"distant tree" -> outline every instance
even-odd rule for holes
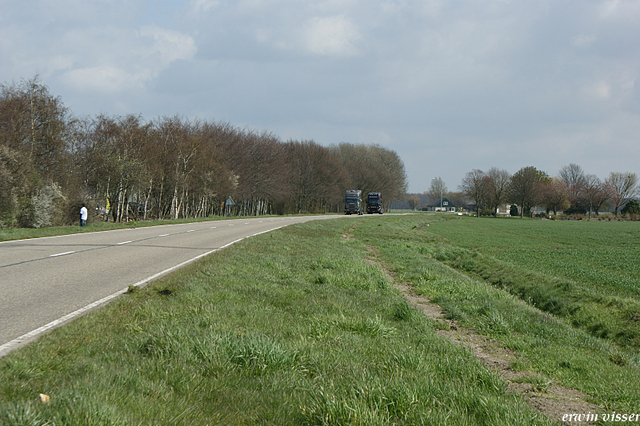
[[[487,201],[493,212],[493,216],[497,216],[498,209],[501,204],[504,203],[507,196],[511,176],[508,171],[494,167],[492,167],[486,174],[486,183]]]
[[[605,189],[607,192],[616,216],[617,216],[619,209],[624,206],[638,194],[640,190],[638,183],[638,178],[636,174],[627,172],[623,173],[611,172],[609,176],[605,181]]]
[[[411,209],[414,210],[419,209],[420,207],[421,202],[419,197],[415,194],[409,197],[408,198],[408,203]]]
[[[386,210],[391,201],[404,199],[408,184],[404,165],[395,151],[389,150],[378,145],[370,145],[342,143],[336,146],[329,147],[330,151],[339,158],[348,176],[348,185],[351,187],[342,189],[359,189],[365,194],[369,192],[380,192],[384,201]]]
[[[382,190],[372,192],[382,192],[383,201],[387,210],[391,202],[395,200],[401,200],[407,192],[408,185],[408,181],[404,165],[398,154],[394,151],[377,145],[373,145],[369,147],[375,160],[378,165],[379,180],[382,185]]]
[[[283,205],[290,195],[290,179],[291,173],[287,158],[287,148],[274,134],[267,132],[233,132],[227,137],[221,138],[218,144],[219,150],[232,175],[237,177],[237,185],[234,193],[237,198],[238,214],[243,215],[255,215],[272,213],[275,205]]]
[[[541,181],[544,177],[543,173],[532,166],[522,168],[512,176],[509,187],[508,200],[518,205],[520,212],[521,219],[525,213],[530,211],[537,204],[541,190]]]
[[[141,178],[144,174],[146,166],[146,161],[145,141],[148,136],[150,124],[144,123],[139,116],[131,115],[120,117],[109,117],[105,115],[99,115],[94,121],[90,137],[91,145],[87,147],[92,153],[86,156],[92,165],[86,166],[94,171],[91,177],[90,184],[111,207],[111,215],[114,221],[125,221],[129,219],[129,202],[135,199],[134,195],[142,183]]]
[[[555,178],[542,184],[541,189],[541,202],[545,206],[547,213],[552,210],[555,215],[559,211],[563,211],[569,207],[568,194],[566,188],[559,179]]]
[[[586,212],[582,197],[583,188],[585,183],[585,174],[581,166],[573,163],[562,167],[559,172],[558,176],[565,187],[570,205],[568,210],[574,212]]]
[[[295,212],[326,212],[332,209],[337,209],[337,205],[342,201],[343,191],[337,189],[346,187],[347,174],[338,158],[333,155],[328,149],[312,141],[290,141],[286,144],[288,163],[291,168],[291,200]]]
[[[478,169],[474,169],[466,174],[459,186],[459,190],[475,203],[477,216],[480,217],[479,212],[485,205],[488,198],[487,192],[486,177],[485,173]]]
[[[588,211],[588,217],[591,218],[592,211],[598,212],[601,206],[608,198],[603,184],[597,176],[590,174],[584,176],[581,194],[581,197]]]

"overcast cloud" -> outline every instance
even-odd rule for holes
[[[397,152],[405,163],[411,192],[427,191],[432,177],[441,176],[450,190],[455,190],[466,172],[496,166],[513,173],[530,164],[554,176],[565,164],[576,163],[603,179],[612,171],[640,173],[640,81],[640,1],[528,0],[393,1],[357,0],[306,1],[302,0],[172,0],[0,0],[0,82],[9,83],[37,75],[77,116],[140,114],[147,119],[175,115],[229,123],[235,126],[274,133],[283,139],[311,139],[325,146],[342,142],[379,144]]]

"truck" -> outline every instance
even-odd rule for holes
[[[383,215],[383,208],[381,196],[381,193],[377,192],[370,192],[367,197],[366,206],[366,210],[367,214],[378,213]]]
[[[363,209],[361,206],[361,190],[346,190],[345,197],[345,214],[348,215],[352,214],[356,214],[363,215]]]

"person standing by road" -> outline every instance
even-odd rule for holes
[[[80,211],[80,224],[82,227],[86,226],[86,221],[88,216],[88,212],[85,203],[83,203],[81,208]]]

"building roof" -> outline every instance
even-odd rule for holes
[[[446,198],[442,198],[442,207],[445,208],[455,208],[456,206]],[[437,203],[427,205],[427,207],[441,207],[441,204],[439,199]]]

